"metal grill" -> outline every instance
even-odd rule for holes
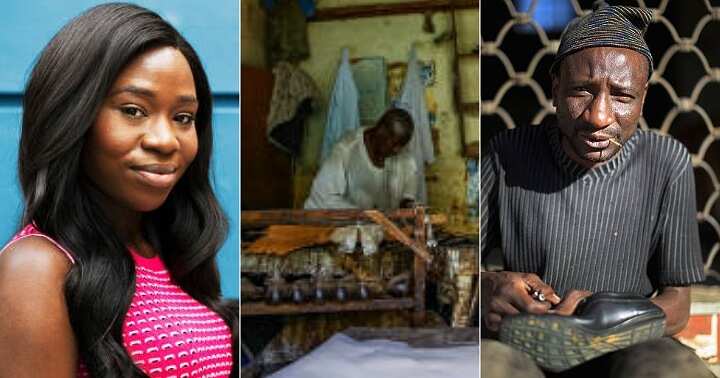
[[[720,53],[717,48],[717,41],[720,36],[720,6],[713,6],[710,0],[657,0],[610,1],[611,5],[630,5],[650,9],[655,16],[646,37],[656,63],[639,127],[674,137],[683,143],[691,153],[697,188],[696,196],[703,257],[709,284],[720,284],[720,259],[716,259],[720,249],[720,181],[720,142],[720,106],[712,101],[720,96]],[[590,1],[566,0],[505,0],[501,1],[484,2],[481,12],[481,109],[482,123],[481,142],[483,146],[498,131],[525,123],[538,124],[547,116],[555,113],[552,103],[550,78],[548,70],[558,46],[561,29],[545,30],[536,14],[538,6],[561,5],[570,10],[570,18],[588,13],[592,5]]]

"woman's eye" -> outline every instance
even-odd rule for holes
[[[193,115],[191,114],[184,113],[176,115],[175,120],[179,123],[183,125],[189,125],[194,123],[195,119]]]
[[[140,108],[133,106],[125,106],[120,108],[120,111],[127,116],[131,118],[139,118],[145,116],[145,113]]]

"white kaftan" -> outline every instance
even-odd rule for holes
[[[390,210],[398,208],[401,202],[405,199],[415,200],[417,191],[416,185],[418,173],[412,155],[405,149],[397,155],[386,159],[383,168],[376,167],[371,161],[365,145],[363,136],[366,127],[349,132],[339,141],[335,145],[330,155],[324,162],[313,182],[310,194],[303,206],[307,209],[349,209],[353,208]]]

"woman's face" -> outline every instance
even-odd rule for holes
[[[198,104],[193,77],[189,64],[180,51],[172,47],[158,47],[147,51],[133,60],[121,71],[103,104],[88,137],[84,152],[84,168],[87,175],[108,198],[111,205],[139,212],[151,211],[161,206],[196,155],[198,143],[194,120],[198,109]]]

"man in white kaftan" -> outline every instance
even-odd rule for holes
[[[330,155],[324,162],[312,185],[311,192],[304,205],[305,209],[350,209],[355,208],[388,210],[412,206],[416,200],[418,171],[414,159],[406,147],[412,135],[413,127],[412,120],[406,111],[399,109],[392,109],[385,113],[375,127],[352,130],[336,143]]]

